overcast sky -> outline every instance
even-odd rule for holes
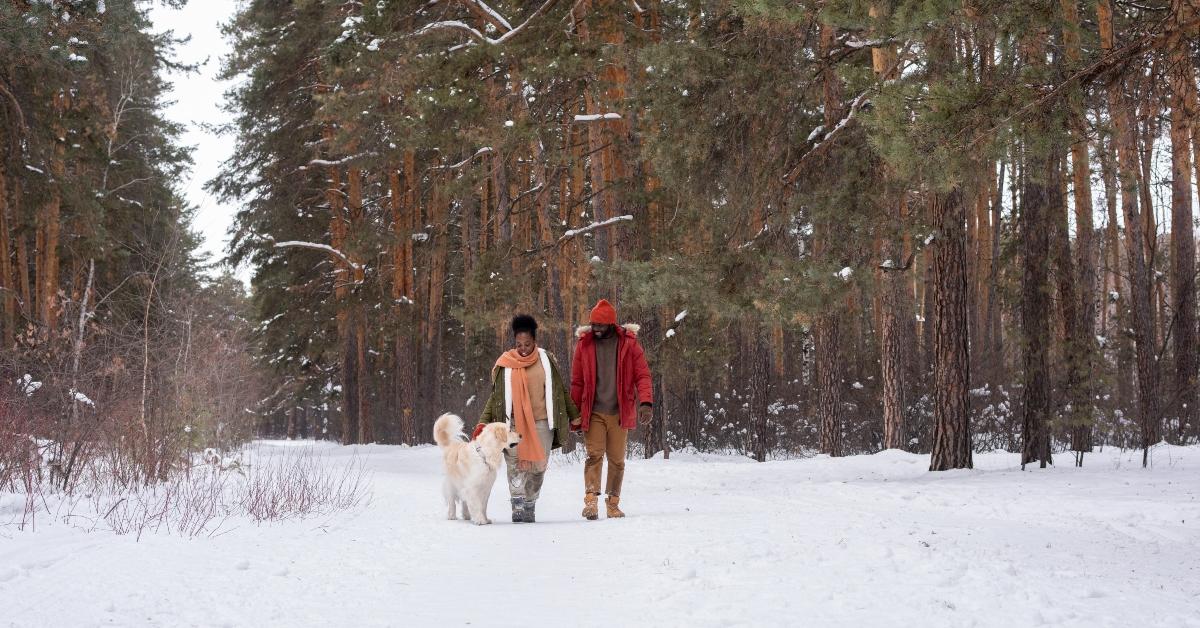
[[[180,186],[189,202],[196,207],[195,228],[203,237],[202,251],[216,259],[223,256],[236,205],[224,205],[203,189],[204,183],[216,175],[222,162],[230,156],[233,146],[232,138],[215,136],[202,129],[202,124],[221,124],[230,117],[220,109],[228,83],[217,81],[221,59],[228,49],[220,33],[220,25],[233,17],[240,0],[192,0],[182,9],[172,9],[157,2],[152,3],[151,16],[158,31],[174,30],[177,36],[190,36],[191,40],[176,51],[179,62],[198,65],[198,72],[193,74],[174,74],[169,77],[174,85],[171,99],[176,101],[166,112],[166,116],[188,127],[182,138],[184,144],[194,148],[193,157],[195,163],[189,176]],[[248,269],[241,269],[238,275],[247,280]]]

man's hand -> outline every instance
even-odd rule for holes
[[[649,426],[653,420],[653,409],[651,405],[645,404],[639,405],[638,414],[638,418],[639,424],[643,427]]]
[[[577,418],[570,422],[570,431],[575,432],[582,432],[582,418]]]

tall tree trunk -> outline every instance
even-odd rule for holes
[[[1187,111],[1189,115],[1189,129],[1191,133],[1192,149],[1192,162],[1196,183],[1200,186],[1200,120],[1197,120],[1197,114],[1200,114],[1200,97],[1198,93],[1197,85],[1193,83],[1187,93]],[[1181,435],[1181,438],[1191,438],[1200,441],[1200,417],[1191,414],[1191,428],[1189,432]],[[1192,14],[1194,15],[1198,9],[1193,1],[1192,6]]]
[[[415,418],[417,411],[417,379],[421,362],[417,333],[417,310],[414,280],[414,230],[420,218],[420,209],[417,203],[417,189],[415,155],[410,148],[403,151],[401,167],[390,179],[394,236],[394,254],[393,299],[397,309],[398,329],[394,347],[396,407],[399,413],[399,437],[402,443],[417,444]]]
[[[1122,270],[1122,237],[1118,215],[1118,194],[1117,171],[1115,162],[1116,140],[1111,136],[1099,152],[1102,180],[1105,191],[1106,220],[1104,257],[1106,270],[1106,288],[1103,296],[1105,306],[1102,311],[1102,328],[1107,340],[1106,344],[1111,344],[1117,373],[1125,374],[1134,372],[1131,343],[1125,330],[1129,328],[1127,306],[1129,299],[1128,281]],[[1132,378],[1122,376],[1116,378],[1115,407],[1131,415],[1137,414],[1132,408],[1135,403]]]
[[[413,233],[416,214],[419,210],[416,204],[415,157],[413,150],[404,150],[401,167],[390,172],[389,181],[393,227],[393,264],[392,295],[399,327],[394,343],[395,385],[395,405],[399,414],[399,439],[403,444],[416,444],[414,419],[416,410],[416,378],[419,360],[415,328],[416,310],[413,275]]]
[[[932,386],[934,419],[932,451],[930,471],[973,467],[969,417],[969,384],[970,380],[966,261],[965,209],[960,191],[955,188],[947,192],[934,192],[931,199],[930,215],[936,234],[933,244],[932,274],[934,291],[933,306]]]
[[[1020,210],[1020,235],[1022,246],[1021,314],[1023,337],[1023,366],[1022,465],[1038,460],[1044,468],[1050,461],[1050,439],[1048,424],[1051,404],[1050,393],[1050,378],[1047,357],[1051,339],[1048,285],[1048,264],[1050,237],[1049,215],[1052,194],[1056,194],[1058,166],[1052,156],[1030,155]],[[1044,124],[1036,132],[1046,132]]]
[[[354,405],[353,409],[357,431],[356,442],[369,443],[374,440],[374,430],[370,419],[367,389],[370,379],[367,358],[367,323],[366,306],[359,292],[365,283],[365,266],[355,250],[355,240],[361,237],[365,226],[363,195],[362,170],[357,164],[352,164],[348,171],[347,191],[349,208],[349,236],[346,245],[349,250],[345,251],[353,263],[351,269],[353,301],[351,319],[352,346],[355,375]]]
[[[1192,193],[1192,146],[1191,129],[1196,113],[1192,108],[1196,86],[1188,39],[1181,27],[1194,17],[1189,3],[1182,0],[1172,0],[1173,25],[1166,41],[1169,57],[1168,72],[1171,91],[1170,108],[1172,164],[1171,296],[1174,314],[1171,332],[1175,359],[1174,392],[1170,413],[1178,422],[1177,435],[1181,440],[1189,427],[1197,421],[1197,394],[1196,271],[1196,246],[1193,228]]]
[[[888,198],[885,202],[886,218],[890,224],[880,245],[880,255],[886,267],[876,273],[879,286],[879,304],[880,370],[882,389],[883,423],[883,448],[888,449],[904,449],[908,441],[905,420],[906,401],[905,396],[906,373],[904,340],[907,331],[912,332],[912,299],[907,289],[908,281],[904,247],[896,243],[906,231],[904,198]],[[894,79],[895,51],[891,44],[872,47],[872,65],[877,81]],[[872,17],[878,18],[884,13],[877,2],[870,9]],[[881,181],[889,178],[886,169],[880,165],[879,174]]]
[[[817,316],[813,325],[814,347],[816,363],[820,452],[832,456],[842,456],[841,375],[841,363],[838,350],[840,329],[839,316],[832,312],[823,312]],[[840,82],[831,63],[823,72],[823,95],[825,128],[833,128],[840,119],[842,107]],[[828,262],[831,223],[827,220],[815,221],[813,256],[817,263]],[[828,55],[834,49],[835,29],[826,23],[821,25],[821,49],[823,55]]]
[[[357,371],[354,359],[355,353],[350,304],[350,267],[342,257],[336,257],[334,262],[333,289],[336,306],[336,321],[338,332],[338,344],[341,361],[341,406],[342,424],[341,443],[346,444],[355,444],[358,435],[355,375]],[[329,229],[331,247],[344,253],[348,231],[344,205],[343,187],[340,167],[332,162],[327,169],[328,181],[326,191],[326,200],[330,213]],[[326,145],[333,141],[333,127],[325,127],[324,134]],[[335,160],[326,158],[331,162]]]
[[[1084,453],[1091,450],[1092,402],[1088,380],[1091,369],[1091,355],[1094,331],[1087,327],[1081,310],[1079,293],[1089,291],[1089,286],[1080,286],[1070,248],[1065,172],[1060,171],[1059,187],[1051,190],[1050,219],[1051,241],[1058,288],[1060,310],[1064,336],[1062,354],[1066,370],[1064,389],[1067,404],[1064,413],[1075,456],[1076,466],[1082,466]],[[1061,168],[1065,151],[1060,150],[1054,159]],[[1049,456],[1049,442],[1045,450]]]
[[[958,183],[952,183],[947,187],[931,190],[929,197],[929,219],[935,235],[932,245],[933,322],[932,355],[933,374],[932,381],[934,425],[930,471],[973,467],[970,427],[970,409],[969,394],[970,372],[969,333],[970,315],[968,304],[966,209]],[[952,37],[946,26],[938,26],[931,35],[928,44],[931,83],[938,84],[950,74],[955,61]]]
[[[985,318],[985,333],[990,360],[984,367],[988,370],[984,376],[984,382],[993,382],[1004,381],[1001,375],[1005,372],[1004,351],[1004,342],[998,288],[1000,280],[1000,265],[997,260],[1001,247],[1003,196],[1006,163],[1001,161],[991,201],[991,225],[990,229],[991,243],[989,250],[991,256],[988,262],[987,308]]]
[[[905,423],[905,371],[902,323],[906,303],[911,305],[911,299],[906,301],[906,278],[903,271],[883,271],[880,278],[882,295],[881,300],[882,311],[880,335],[881,375],[883,394],[883,448],[888,449],[905,449],[907,444],[907,429]],[[885,247],[884,252],[885,259],[894,259],[888,252],[894,247]],[[911,307],[908,307],[908,318],[911,318]]]
[[[29,236],[25,229],[18,227],[13,230],[16,243],[16,261],[17,285],[20,295],[20,308],[23,320],[27,322],[35,318],[36,304],[34,299],[35,291],[34,287],[30,280]],[[19,185],[14,185],[13,193],[14,207],[19,207],[21,198]],[[34,258],[38,257],[35,251]]]
[[[746,356],[751,361],[749,389],[750,393],[750,402],[748,407],[750,418],[749,422],[752,454],[756,461],[765,462],[770,444],[769,434],[770,418],[769,410],[770,368],[770,349],[766,330],[760,322],[750,326],[749,333],[752,334]]]
[[[429,403],[441,408],[445,373],[445,353],[443,348],[446,323],[444,319],[449,247],[449,199],[444,189],[447,182],[438,177],[432,184],[433,188],[429,204],[429,221],[433,228],[430,248],[427,313],[424,321],[426,332],[424,340],[428,359],[430,389],[426,391],[429,396]]]
[[[1024,179],[1021,191],[1020,228],[1022,280],[1020,301],[1023,357],[1022,386],[1024,398],[1022,417],[1022,467],[1037,460],[1042,468],[1052,462],[1049,425],[1052,401],[1048,353],[1052,342],[1049,276],[1049,259],[1053,206],[1061,206],[1055,199],[1061,194],[1061,165],[1059,160],[1057,135],[1062,131],[1054,126],[1050,111],[1041,109],[1033,120],[1027,123],[1028,135],[1025,139]],[[1021,53],[1027,66],[1045,69],[1045,50],[1047,34],[1043,29],[1024,36],[1021,45]]]
[[[15,335],[17,288],[13,272],[10,245],[12,234],[10,223],[10,215],[15,206],[11,203],[12,197],[9,192],[8,175],[6,168],[6,160],[0,155],[0,346],[7,346]],[[0,150],[8,144],[8,137],[0,126]]]
[[[1096,267],[1092,194],[1087,129],[1088,123],[1082,90],[1072,90],[1070,101],[1071,161],[1077,238],[1075,259],[1079,310],[1078,327],[1072,361],[1068,366],[1079,380],[1068,384],[1077,394],[1072,395],[1071,438],[1072,448],[1076,453],[1076,464],[1081,467],[1084,453],[1091,450],[1091,434],[1094,421],[1093,394],[1094,387],[1089,376],[1095,364],[1096,348],[1094,337],[1096,333]],[[1063,38],[1069,72],[1075,72],[1081,63],[1082,55],[1080,43],[1077,0],[1061,0],[1064,22]],[[1064,215],[1062,229],[1066,228]]]
[[[48,198],[40,215],[40,229],[38,233],[38,255],[41,262],[38,266],[38,314],[43,334],[53,334],[57,325],[58,308],[59,262],[58,248],[61,229],[62,186],[65,182],[65,158],[66,132],[62,123],[58,121],[54,122],[55,142],[50,165],[51,181]],[[64,95],[55,98],[55,116],[62,116],[67,108]]]
[[[1119,80],[1111,83],[1108,88],[1108,98],[1113,120],[1118,158],[1122,208],[1127,236],[1125,240],[1130,280],[1130,308],[1132,312],[1138,381],[1138,410],[1144,466],[1148,465],[1148,448],[1159,437],[1160,405],[1158,393],[1158,369],[1154,325],[1154,306],[1151,279],[1146,259],[1146,240],[1143,230],[1144,225],[1139,212],[1139,180],[1137,129],[1127,93],[1128,82]],[[1106,52],[1113,50],[1114,40],[1112,9],[1109,0],[1098,0],[1098,13],[1102,49]],[[1145,211],[1152,212],[1152,207],[1144,207]]]

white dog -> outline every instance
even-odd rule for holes
[[[433,432],[435,442],[443,449],[443,459],[446,476],[443,490],[448,509],[447,519],[456,519],[456,503],[462,503],[462,519],[469,519],[478,526],[493,523],[487,516],[487,502],[506,448],[516,448],[522,437],[501,421],[486,426],[474,441],[468,441],[463,433],[463,421],[458,415],[444,414],[435,421]]]

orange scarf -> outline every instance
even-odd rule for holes
[[[547,455],[540,442],[536,427],[536,419],[533,414],[525,369],[540,361],[540,352],[535,349],[529,356],[522,357],[514,348],[502,354],[496,362],[496,367],[511,369],[512,402],[514,427],[522,437],[517,449],[519,469],[525,470],[539,466],[546,461]],[[551,377],[548,372],[545,377]],[[502,372],[496,376],[503,376]]]

